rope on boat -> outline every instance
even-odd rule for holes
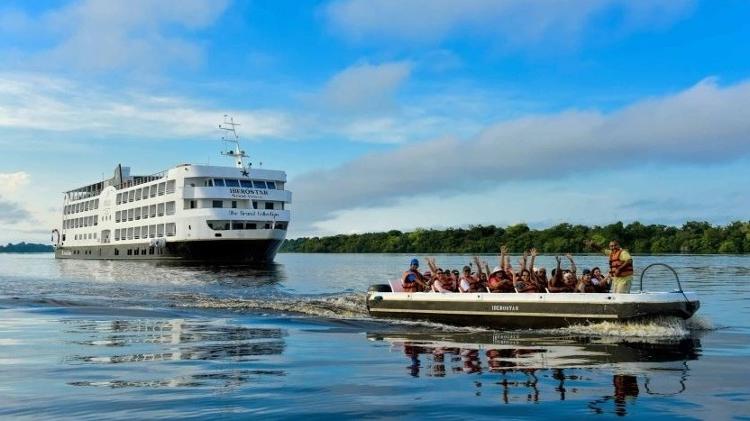
[[[689,300],[685,294],[681,285],[679,277],[675,269],[668,265],[663,263],[652,263],[642,270],[640,277],[640,292],[643,292],[643,279],[646,272],[651,268],[655,266],[659,266],[664,267],[671,271],[674,276],[678,286],[678,290],[684,297],[686,302],[689,303]]]

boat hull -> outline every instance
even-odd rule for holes
[[[606,321],[627,321],[666,317],[690,318],[698,309],[700,304],[694,293],[678,293],[606,294],[543,293],[523,294],[474,293],[464,294],[413,293],[370,291],[367,297],[367,308],[372,317],[420,320],[462,326],[477,326],[498,329],[525,329],[552,328]]]
[[[61,259],[116,260],[166,260],[199,261],[231,263],[263,263],[272,261],[284,241],[283,239],[252,239],[232,240],[185,241],[168,242],[162,247],[154,247],[150,243],[118,245],[82,246],[68,246],[55,248],[55,257]]]

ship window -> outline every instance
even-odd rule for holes
[[[119,249],[115,248],[114,251],[114,255],[119,255]]]
[[[169,223],[167,224],[166,225],[166,236],[174,236],[176,233],[176,224],[174,223]]]
[[[135,227],[133,231],[133,239],[139,239],[140,237],[140,227]]]
[[[219,187],[223,187],[225,186],[224,181],[223,179],[214,179],[214,186]]]
[[[275,182],[271,181],[267,181],[267,185],[268,189],[276,189]]]
[[[87,201],[83,203],[84,207],[84,211],[88,211],[89,209],[89,202]]]
[[[115,217],[115,221],[118,222],[120,222],[120,216],[121,212],[120,211],[116,211]]]
[[[150,197],[155,197],[157,194],[157,186],[155,185],[151,185],[150,188]]]
[[[267,229],[271,229],[271,224],[269,223],[265,223],[264,228]]]
[[[247,227],[244,229],[249,229],[253,230],[257,229],[257,224],[255,223],[246,223],[245,227]]]
[[[213,183],[212,179],[207,179],[205,180],[204,181],[204,186],[211,187],[213,187]]]
[[[286,224],[280,223],[276,223],[275,225],[275,229],[284,230],[286,229]]]
[[[157,209],[156,205],[150,205],[149,209],[150,217],[156,217],[157,213]]]
[[[150,247],[149,250],[149,255],[153,255],[155,250],[155,248],[154,247]]]
[[[135,190],[135,199],[136,201],[141,199],[141,196],[142,190],[143,189],[139,188]]]
[[[93,239],[97,239],[97,233],[93,233]]]
[[[94,202],[94,209],[98,209],[99,207],[99,199],[96,199]]]
[[[280,210],[284,210],[285,207],[285,203],[284,202],[280,202]]]
[[[253,199],[252,204],[253,209],[258,209],[258,202],[254,200]]]
[[[164,203],[159,203],[157,206],[157,210],[158,216],[163,216],[164,214]]]
[[[173,215],[175,212],[175,202],[173,201],[171,201],[166,203],[166,214],[169,215]]]
[[[133,219],[134,210],[132,209],[128,209],[127,212],[127,217],[128,221],[132,221]]]
[[[166,183],[162,183],[164,182],[158,184],[158,195],[164,195],[166,186]]]
[[[133,239],[133,228],[131,227],[132,228],[127,228],[127,239],[129,240]]]
[[[127,255],[132,255],[132,249],[128,249],[127,251]]]
[[[94,215],[94,224],[92,225],[96,225],[94,226],[98,225],[98,215]]]
[[[223,201],[219,200],[213,200],[212,203],[212,207],[215,208],[222,208],[223,206]]]
[[[134,200],[134,196],[135,192],[132,190],[128,192],[128,201],[131,202]]]
[[[232,201],[231,203],[231,207],[233,208],[237,208],[237,201]]]
[[[274,208],[274,202],[265,202],[265,209],[268,210],[273,210]]]
[[[230,221],[226,220],[206,220],[207,224],[211,229],[216,230],[229,230],[230,225]]]
[[[140,249],[134,249],[134,250],[133,254],[135,255],[139,255]]]
[[[148,218],[149,214],[149,206],[143,206],[141,210],[141,214],[143,218]]]
[[[150,225],[149,228],[149,238],[155,238],[156,236],[156,225]]]
[[[240,183],[241,187],[250,188],[254,187],[253,186],[251,180],[240,180]]]
[[[134,209],[134,218],[135,220],[139,220],[141,217],[141,209],[142,208],[138,207]]]
[[[226,187],[239,187],[239,183],[238,180],[234,179],[226,179],[225,182]]]
[[[255,188],[261,188],[265,189],[266,188],[266,184],[265,181],[255,180],[253,180],[253,184]]]
[[[244,226],[244,225],[243,221],[232,221],[232,230],[242,230]]]
[[[196,201],[194,200],[190,200],[189,203],[188,207],[191,209],[195,209],[196,207]]]
[[[161,224],[157,225],[157,237],[163,237],[164,235],[164,224]]]
[[[120,229],[115,229],[114,235],[114,239],[115,241],[119,240],[120,234]]]
[[[175,180],[171,180],[167,182],[166,189],[166,193],[169,194],[174,193],[175,191],[176,186],[176,182]]]
[[[142,227],[141,228],[141,238],[148,238],[149,233],[148,232],[148,226],[144,226]]]

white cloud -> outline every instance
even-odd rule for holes
[[[314,171],[291,180],[289,186],[295,193],[295,212],[300,231],[305,231],[317,222],[329,219],[338,211],[389,206],[401,199],[414,196],[461,191],[482,191],[502,183],[538,179],[553,180],[583,171],[594,172],[636,167],[648,163],[696,163],[725,162],[750,155],[750,81],[720,88],[714,79],[707,79],[684,91],[659,98],[648,99],[611,113],[571,110],[552,115],[532,116],[508,121],[489,126],[476,137],[465,140],[449,137],[404,146],[390,151],[368,155],[331,170]]]
[[[347,68],[333,76],[327,83],[322,92],[321,96],[324,104],[338,112],[351,113],[381,111],[389,109],[394,106],[393,98],[398,88],[409,77],[411,70],[411,64],[407,62],[392,62],[376,65],[367,63],[355,65]]]
[[[79,133],[85,132],[90,136],[134,136],[151,139],[198,137],[215,138],[215,128],[213,122],[219,121],[226,112],[242,123],[241,131],[243,138],[264,137],[281,137],[290,129],[286,114],[271,110],[219,109],[206,106],[184,98],[158,96],[111,90],[105,90],[59,78],[37,75],[0,73],[0,128]]]
[[[10,173],[0,173],[0,193],[9,194],[15,193],[19,188],[27,184],[29,179],[28,173],[21,171]]]
[[[178,34],[202,29],[212,25],[228,6],[228,0],[132,0],[127,2],[95,0],[81,0],[34,17],[15,11],[7,11],[0,15],[0,21],[14,24],[5,31],[37,37],[43,34],[54,41],[49,48],[32,56],[33,62],[46,69],[51,67],[72,68],[89,71],[109,71],[115,69],[153,70],[168,65],[198,65],[202,60],[203,46]]]
[[[372,40],[379,42],[385,39],[410,42],[427,43],[437,42],[449,36],[458,34],[487,35],[499,38],[510,44],[526,44],[544,41],[563,42],[578,38],[584,30],[598,18],[607,13],[617,13],[620,18],[609,22],[610,26],[619,24],[621,30],[633,30],[643,26],[662,25],[677,19],[691,9],[693,0],[676,0],[665,2],[656,2],[648,0],[580,0],[572,3],[565,0],[339,0],[326,5],[324,12],[334,30],[353,40]]]

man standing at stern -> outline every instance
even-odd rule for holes
[[[633,261],[629,252],[621,247],[617,240],[612,240],[609,244],[609,251],[605,250],[605,254],[609,255],[610,274],[612,278],[612,292],[617,293],[629,293],[631,287],[633,276]]]

